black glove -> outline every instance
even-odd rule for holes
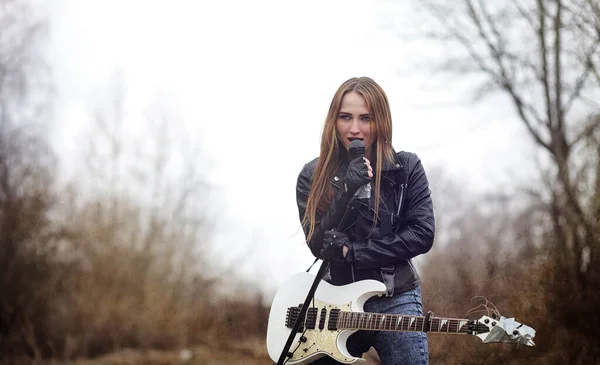
[[[349,195],[353,195],[361,186],[365,185],[371,181],[371,179],[368,175],[368,168],[365,161],[362,157],[358,157],[350,161],[347,168],[343,181],[345,188],[345,192]]]
[[[343,247],[346,246],[350,249],[351,244],[348,238],[345,234],[338,231],[333,230],[329,230],[324,233],[323,246],[321,253],[322,257],[329,259],[333,261],[342,262],[347,261],[343,254]]]

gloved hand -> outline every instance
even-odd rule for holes
[[[351,244],[348,238],[345,234],[338,231],[333,230],[329,230],[324,233],[323,247],[321,251],[321,254],[324,259],[326,258],[334,261],[341,262],[345,262],[346,258],[343,251],[346,246],[349,251]]]
[[[371,179],[369,176],[369,167],[363,157],[358,157],[350,161],[347,168],[343,181],[345,186],[345,190],[348,195],[353,195],[361,186],[365,185],[371,181]]]

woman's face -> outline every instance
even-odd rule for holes
[[[341,139],[346,149],[349,150],[349,146],[352,140],[359,139],[364,143],[367,156],[370,156],[370,149],[376,137],[371,132],[371,117],[365,99],[357,92],[352,91],[345,94],[341,103],[340,111],[337,117],[336,128],[338,135]]]

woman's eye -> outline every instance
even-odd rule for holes
[[[350,120],[350,116],[348,115],[340,115],[340,118],[344,120]]]
[[[371,116],[364,116],[360,119],[363,121],[369,122],[371,120],[370,117]]]

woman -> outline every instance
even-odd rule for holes
[[[343,285],[366,279],[375,279],[385,283],[389,295],[372,297],[364,305],[365,312],[423,315],[419,276],[411,262],[411,258],[429,251],[433,245],[435,225],[432,202],[427,177],[419,159],[414,153],[395,152],[390,142],[392,138],[392,119],[386,94],[376,82],[367,77],[349,79],[341,85],[333,97],[323,130],[319,157],[306,164],[298,176],[297,187],[297,201],[300,218],[310,249],[317,258],[330,260],[330,268],[324,279],[334,285]],[[359,357],[373,345],[384,365],[428,364],[427,338],[425,333],[413,332],[358,331],[348,338],[347,346],[352,355]],[[352,158],[349,152],[350,142],[359,138],[365,147],[365,156]],[[369,199],[353,198],[368,183],[373,188]],[[329,356],[313,362],[320,365],[337,363]],[[341,222],[351,222],[340,228]]]

